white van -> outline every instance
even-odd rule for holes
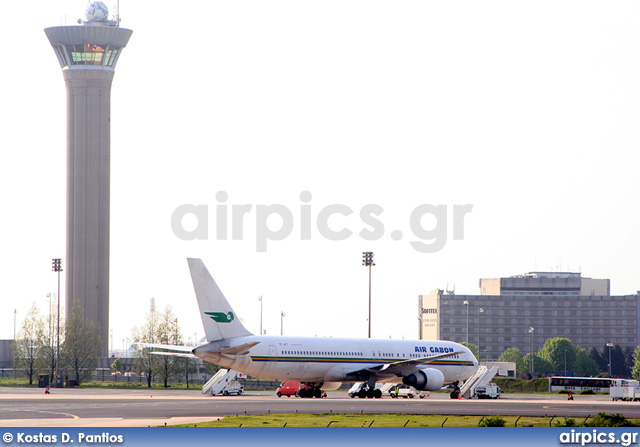
[[[403,385],[399,386],[397,391],[395,387],[390,389],[389,394],[392,398],[397,398],[401,397],[406,398],[413,398],[418,395],[421,398],[425,398],[431,394],[427,391],[421,391],[407,385]]]

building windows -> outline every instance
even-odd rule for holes
[[[63,67],[75,65],[94,65],[112,67],[114,66],[120,49],[112,45],[105,46],[97,44],[76,44],[58,45],[54,48]]]

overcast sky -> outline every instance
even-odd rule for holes
[[[260,309],[257,298],[264,294],[264,327],[268,334],[280,334],[280,311],[285,311],[284,334],[367,337],[368,273],[361,263],[362,251],[373,251],[373,337],[417,338],[417,295],[454,285],[456,293],[479,294],[478,280],[535,271],[580,271],[587,277],[610,278],[612,294],[630,294],[640,289],[639,247],[640,87],[640,6],[637,2],[549,1],[527,2],[501,1],[435,2],[413,1],[131,1],[121,0],[121,26],[135,31],[119,61],[112,89],[110,319],[115,347],[120,349],[134,327],[142,324],[153,296],[159,309],[172,305],[187,338],[204,336],[185,258],[201,256],[249,330],[258,333]],[[0,222],[0,339],[13,338],[14,309],[19,325],[34,300],[47,312],[47,294],[57,290],[56,276],[51,270],[51,258],[65,256],[66,156],[66,92],[60,68],[43,28],[74,23],[85,14],[86,0],[9,1],[3,8],[0,125],[2,218]],[[199,206],[199,218],[187,214],[177,227],[207,239],[187,240],[172,227],[172,216],[189,204]],[[234,206],[246,205],[244,219],[232,221]],[[265,224],[283,240],[266,240]],[[218,223],[227,211],[227,237]],[[115,0],[105,3],[114,11]]]

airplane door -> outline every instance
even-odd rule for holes
[[[270,357],[270,361],[275,362],[279,359],[278,358],[276,346],[272,345],[269,345]]]

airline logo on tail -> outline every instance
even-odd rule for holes
[[[232,322],[235,318],[234,314],[231,311],[226,314],[222,312],[203,312],[215,321],[219,323],[228,323]]]

